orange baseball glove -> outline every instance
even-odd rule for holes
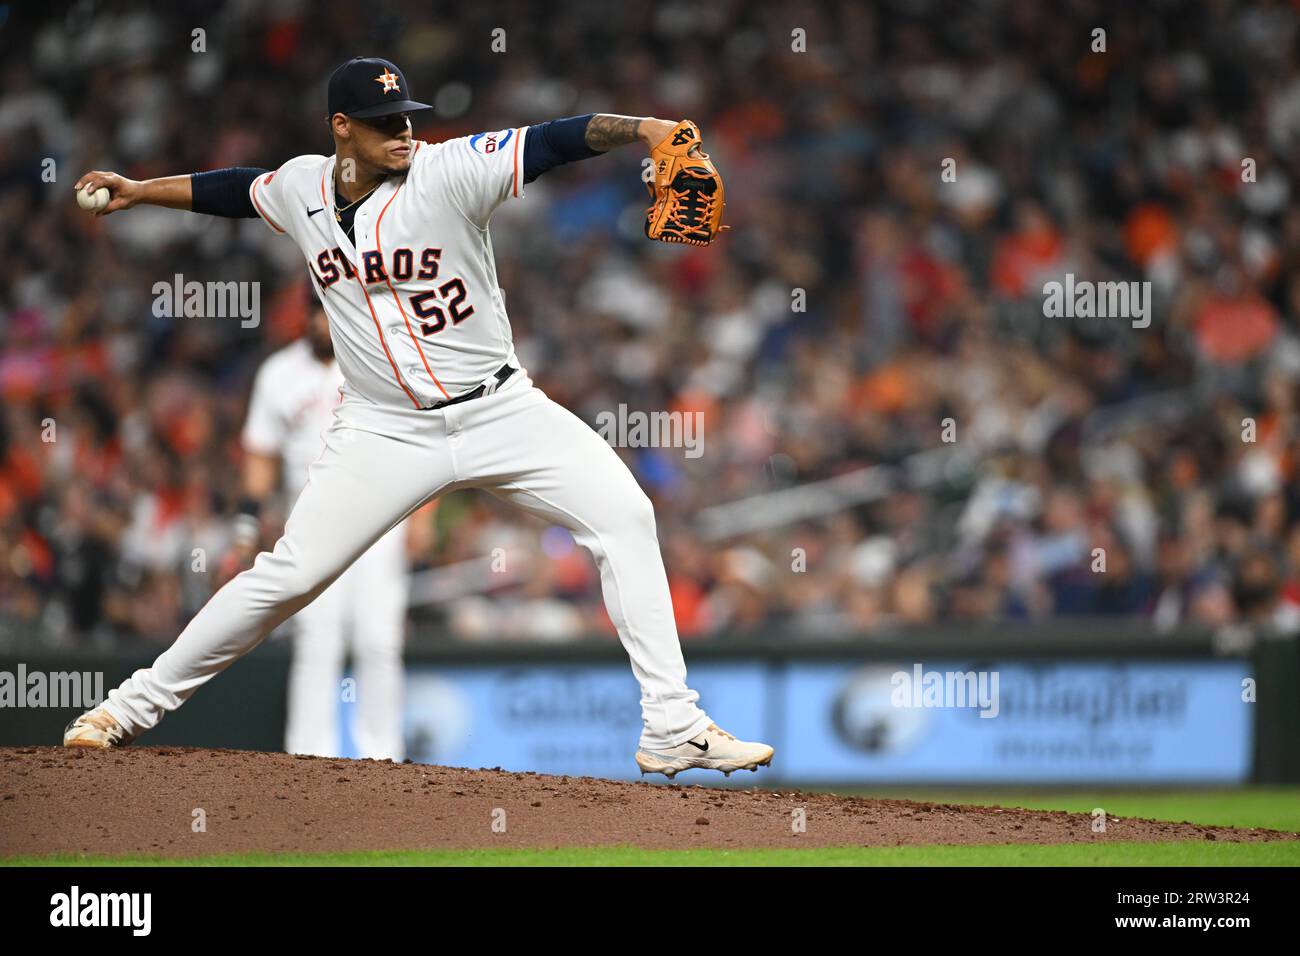
[[[660,241],[705,246],[711,243],[726,226],[720,225],[726,201],[721,175],[702,150],[699,129],[692,121],[682,120],[651,152],[655,173],[654,183],[647,183],[652,202],[647,211],[645,231],[648,238]]]

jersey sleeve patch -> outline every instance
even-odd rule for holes
[[[494,174],[505,178],[502,192],[497,198],[497,203],[509,197],[517,198],[523,196],[522,143],[527,128],[516,128],[493,132],[481,132],[468,137],[467,143],[471,151],[482,157]]]
[[[515,136],[517,131],[513,129],[494,132],[483,132],[472,135],[469,139],[469,145],[473,151],[485,156],[489,156],[507,148]]]
[[[525,129],[515,128],[493,132],[483,132],[446,141],[440,145],[440,161],[437,165],[437,177],[430,182],[432,198],[452,204],[475,228],[484,229],[494,210],[509,197],[522,197],[524,188],[521,166],[523,153],[521,145],[525,137]]]

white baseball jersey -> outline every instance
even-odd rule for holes
[[[405,176],[387,178],[357,209],[354,222],[355,247],[336,220],[333,181],[336,157],[300,156],[255,180],[249,190],[255,208],[273,231],[291,236],[304,254],[327,313],[339,365],[350,386],[379,405],[423,408],[467,392],[488,380],[507,361],[517,365],[509,321],[498,283],[487,224],[494,210],[507,199],[524,195],[523,148],[526,127],[453,139],[435,144],[413,140],[412,166]]]
[[[339,389],[345,381],[336,361],[323,363],[315,356],[307,339],[299,339],[266,359],[256,376],[242,439],[245,448],[255,453],[282,458],[282,488],[291,502],[307,482],[309,466],[320,456],[323,445],[322,433],[330,424],[334,410],[341,399]]]

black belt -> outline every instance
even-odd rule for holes
[[[426,407],[425,410],[435,410],[481,397],[487,391],[486,383],[466,393],[453,398],[447,399]],[[507,363],[497,370],[494,376],[498,387],[513,375],[518,370]]]

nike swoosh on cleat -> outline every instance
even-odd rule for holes
[[[317,213],[324,210],[322,209],[325,207],[321,207],[314,210],[308,210],[307,214],[309,218],[313,216]]]
[[[703,744],[699,744],[692,741],[688,741],[686,742],[703,752],[707,752],[709,748],[709,745],[707,741]]]

